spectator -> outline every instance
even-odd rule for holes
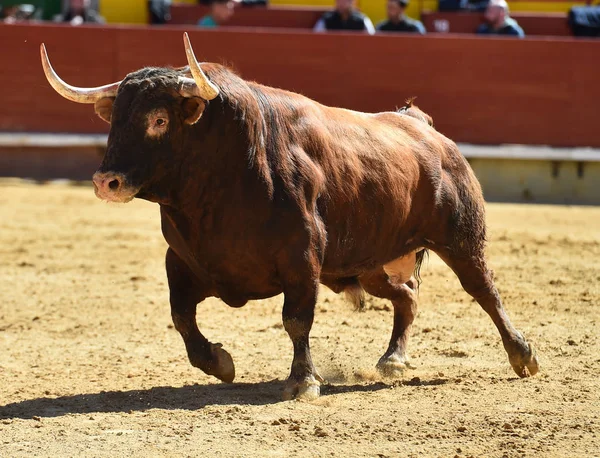
[[[318,32],[336,30],[348,30],[363,31],[371,35],[375,33],[374,26],[369,18],[355,9],[355,0],[336,0],[334,10],[330,12],[325,13],[315,26],[314,31]]]
[[[484,14],[486,23],[480,25],[476,32],[478,34],[487,34],[508,35],[517,36],[521,38],[525,36],[523,31],[516,21],[509,16],[509,10],[506,0],[490,0]]]
[[[90,0],[70,0],[69,2],[68,8],[65,13],[58,15],[53,19],[57,22],[67,22],[73,25],[80,25],[83,23],[104,23],[105,21],[103,17],[99,15],[95,9],[91,7]]]
[[[148,3],[149,19],[150,17],[150,24],[164,24],[168,22],[171,18],[170,13],[171,0],[149,0]]]
[[[33,19],[36,9],[33,5],[27,4],[17,5],[10,6],[0,7],[0,22],[5,22],[3,23],[10,24],[20,22],[25,22]]]
[[[16,6],[3,7],[1,11],[2,22],[9,24],[19,22],[21,21],[20,16],[20,8],[18,5]]]
[[[422,34],[422,35],[426,33],[425,28],[421,22],[410,18],[405,15],[405,10],[409,2],[408,0],[388,0],[387,5],[387,15],[388,19],[378,24],[377,31],[382,32],[408,32]]]
[[[224,24],[230,20],[234,13],[235,1],[233,0],[214,0],[210,3],[211,7],[211,12],[199,20],[197,25],[201,27],[210,28],[214,28]]]
[[[579,37],[600,37],[600,4],[595,6],[580,6],[571,8],[568,15],[568,22],[574,36]]]

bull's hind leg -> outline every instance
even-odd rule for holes
[[[391,300],[394,310],[394,324],[388,348],[377,364],[377,368],[383,375],[390,376],[399,375],[408,368],[412,368],[407,352],[407,347],[410,331],[417,312],[417,282],[413,276],[404,283],[399,279],[388,275],[383,268],[360,277],[360,282],[364,289],[370,294],[377,297]]]
[[[466,256],[463,249],[458,253],[454,253],[446,249],[435,249],[437,253],[456,274],[466,292],[472,296],[490,316],[497,328],[500,334],[511,365],[519,377],[526,377],[536,374],[539,368],[534,348],[528,343],[521,333],[512,324],[504,308],[499,294],[494,284],[493,276],[487,265],[484,254],[480,252]]]
[[[181,335],[184,341],[190,363],[195,367],[199,368],[207,374],[212,375],[225,382],[230,383],[235,379],[235,370],[233,361],[229,353],[222,349],[220,344],[214,344],[208,341],[200,332],[196,321],[196,314],[197,304],[205,299],[206,295],[201,291],[188,268],[171,249],[168,249],[166,257],[166,267],[169,285],[172,318],[175,328]]]

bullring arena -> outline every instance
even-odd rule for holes
[[[302,30],[277,31],[236,27],[189,33],[198,52],[209,61],[226,62],[248,79],[300,92],[326,104],[371,112],[393,109],[409,96],[418,96],[418,105],[433,116],[436,129],[456,141],[483,186],[488,230],[487,256],[508,315],[536,349],[540,370],[533,377],[519,378],[512,369],[491,318],[462,288],[457,277],[433,252],[425,259],[420,272],[419,307],[408,347],[412,367],[388,377],[379,373],[374,365],[387,347],[394,317],[391,302],[367,295],[362,312],[324,286],[320,287],[311,339],[313,362],[324,379],[319,399],[282,401],[282,394],[290,368],[293,347],[282,323],[283,294],[234,308],[213,297],[198,306],[198,325],[210,341],[222,343],[236,362],[235,382],[226,384],[191,366],[171,317],[159,205],[138,198],[124,205],[99,201],[90,180],[105,151],[108,126],[93,115],[93,106],[69,103],[54,92],[41,71],[38,47],[44,41],[62,78],[81,87],[110,83],[145,65],[184,65],[180,26],[173,24],[157,29],[124,26],[80,27],[31,23],[0,26],[0,37],[10,51],[0,85],[15,88],[0,94],[0,434],[0,457],[178,457],[183,456],[272,457],[600,457],[600,139],[593,115],[600,89],[588,72],[600,69],[589,57],[600,52],[600,42],[572,38],[478,39],[465,35],[413,37],[365,37],[347,33],[317,36]],[[407,61],[377,65],[396,40],[405,41]],[[348,45],[364,65],[360,70],[342,49]],[[285,47],[295,59],[282,65],[281,54]],[[290,13],[274,9],[265,17],[282,18]],[[572,70],[555,64],[570,55]],[[415,75],[398,71],[411,60]],[[543,51],[548,58],[527,64]],[[480,71],[482,86],[470,77]],[[432,71],[444,63],[447,74]],[[561,103],[560,120],[552,110]],[[493,53],[495,65],[484,59]]]

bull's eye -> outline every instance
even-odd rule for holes
[[[167,132],[168,127],[169,123],[169,119],[168,114],[165,109],[156,109],[147,114],[147,125],[146,136],[153,138],[158,138],[164,136]]]

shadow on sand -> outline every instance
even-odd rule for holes
[[[281,402],[284,382],[279,379],[266,382],[205,385],[191,385],[180,387],[154,387],[149,389],[124,391],[108,391],[51,398],[45,397],[21,401],[0,406],[0,419],[30,419],[35,416],[42,417],[57,417],[69,414],[84,414],[104,412],[118,412],[145,411],[150,409],[183,410],[196,410],[211,405],[227,405],[231,404],[248,405],[266,405]],[[359,384],[344,384],[326,385],[322,387],[322,396],[353,392],[373,392],[389,388],[393,385],[380,382],[374,382],[367,385]]]

